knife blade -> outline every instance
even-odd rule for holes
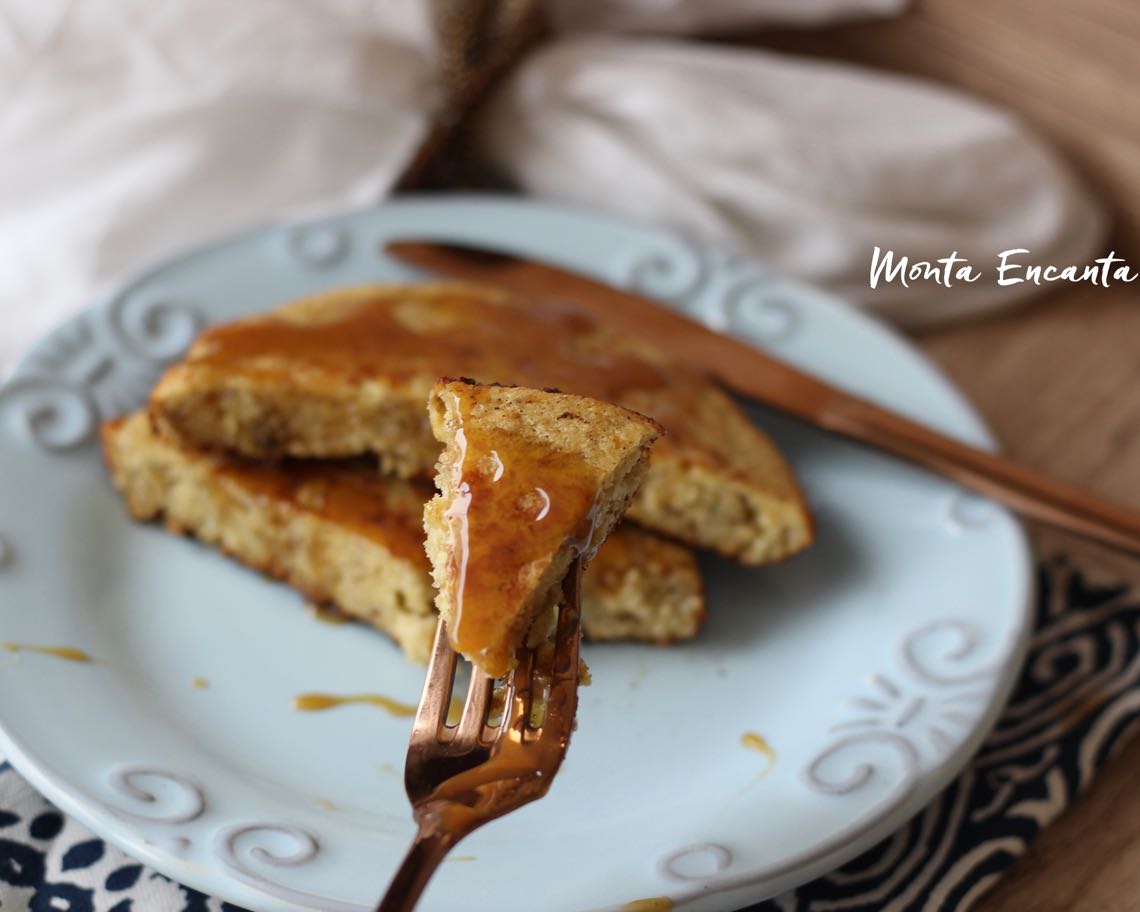
[[[470,245],[419,239],[389,241],[384,250],[397,260],[427,272],[500,287],[537,300],[553,297],[571,300],[605,326],[634,335],[654,345],[674,361],[702,370],[736,393],[819,427],[924,467],[991,498],[1025,516],[1140,556],[1140,512],[1118,505],[1096,495],[992,453],[972,447],[825,382],[775,358],[738,339],[717,332],[646,297],[563,268],[507,252]]]

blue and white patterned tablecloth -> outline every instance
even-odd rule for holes
[[[749,912],[820,912],[841,908],[847,912],[961,912],[972,907],[1042,830],[1088,786],[1110,753],[1134,731],[1140,719],[1140,597],[1126,586],[1093,585],[1059,558],[1041,566],[1036,634],[1021,680],[1000,721],[974,762],[938,799],[900,831],[848,865],[797,890],[750,908]],[[53,808],[7,764],[0,765],[0,908],[55,912],[239,912],[237,907],[188,889],[135,862]]]

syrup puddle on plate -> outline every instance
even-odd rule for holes
[[[666,897],[657,897],[637,900],[626,903],[620,907],[621,912],[672,912],[674,907],[672,900]]]
[[[49,656],[73,662],[86,663],[95,662],[94,658],[84,651],[71,647],[59,647],[35,645],[5,641],[0,646],[6,651],[16,653],[32,653]]]
[[[370,705],[384,710],[396,717],[413,717],[417,710],[416,706],[400,702],[379,694],[336,695],[320,693],[304,693],[293,698],[292,705],[295,710],[309,712],[322,711],[345,705],[358,704]]]
[[[775,752],[764,737],[754,732],[745,732],[740,739],[741,744],[746,748],[760,753],[766,757],[770,763],[775,763]]]
[[[749,731],[742,734],[740,738],[741,745],[751,751],[759,753],[766,758],[767,764],[752,784],[765,778],[772,770],[776,761],[776,752],[762,735]]]
[[[306,712],[319,712],[346,705],[369,705],[382,709],[396,717],[414,717],[418,709],[416,705],[401,702],[380,694],[367,693],[363,694],[339,695],[320,693],[304,693],[293,698],[292,705],[295,710]],[[447,721],[449,725],[457,723],[462,713],[464,699],[453,697],[450,704]]]

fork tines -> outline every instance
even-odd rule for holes
[[[452,648],[443,621],[439,622],[418,712],[413,726],[412,743],[428,739],[444,744],[459,742],[470,748],[479,743],[488,745],[511,728],[528,738],[538,737],[544,729],[565,729],[567,739],[576,709],[576,695],[579,673],[580,611],[580,561],[575,561],[563,584],[563,598],[559,610],[554,642],[520,650],[516,667],[501,679],[493,679],[473,665],[459,724],[449,724],[448,717],[452,704],[459,657]],[[542,712],[532,719],[532,711],[540,707]]]

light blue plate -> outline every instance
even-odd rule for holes
[[[487,243],[551,259],[659,297],[829,379],[975,444],[991,444],[980,418],[936,370],[900,338],[821,293],[771,276],[753,263],[691,247],[662,232],[553,206],[502,198],[421,198],[304,224],[266,228],[169,261],[59,329],[28,355],[0,396],[0,640],[84,649],[99,660],[85,665],[31,653],[0,654],[0,748],[45,795],[102,835],[177,880],[257,910],[368,910],[382,890],[414,833],[400,777],[410,724],[366,705],[307,715],[290,708],[296,694],[378,692],[414,704],[423,678],[384,637],[363,628],[316,623],[293,593],[192,542],[129,522],[104,473],[96,441],[98,420],[138,407],[162,367],[181,353],[199,328],[344,283],[421,279],[379,254],[385,239],[417,234]],[[478,912],[616,909],[639,898],[671,897],[679,909],[731,910],[818,875],[890,833],[941,789],[973,754],[1010,690],[1027,640],[1032,574],[1023,531],[1005,512],[923,472],[757,410],[796,468],[818,519],[819,542],[783,566],[750,570],[707,559],[710,617],[696,642],[667,649],[630,645],[587,648],[595,684],[582,692],[578,734],[550,796],[472,835],[436,876],[421,908]],[[763,736],[773,758],[741,745],[745,731]]]

